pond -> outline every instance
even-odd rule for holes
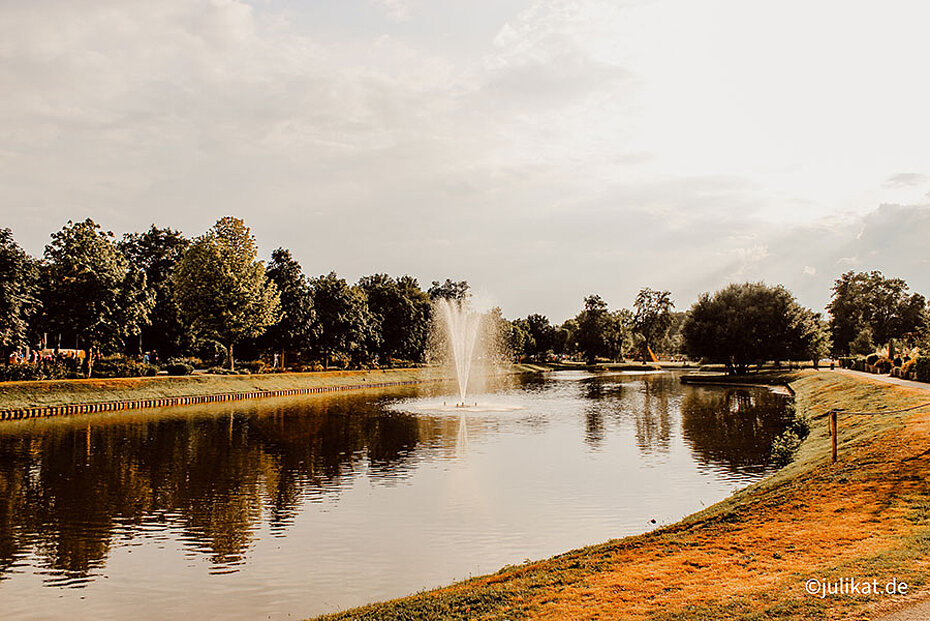
[[[0,424],[0,609],[5,619],[163,619],[167,618],[296,619],[402,595],[613,538],[640,533],[680,519],[771,473],[768,450],[784,426],[786,397],[762,388],[681,386],[677,374],[599,374],[556,372],[547,375],[504,378],[477,399],[512,405],[497,412],[432,412],[421,407],[423,401],[452,399],[453,385],[275,399]]]

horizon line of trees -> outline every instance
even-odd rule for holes
[[[41,259],[29,256],[16,242],[10,229],[0,229],[0,348],[5,358],[22,349],[77,349],[86,351],[82,372],[90,377],[95,359],[109,353],[138,358],[149,352],[158,361],[193,357],[234,368],[237,350],[247,359],[274,360],[279,367],[392,365],[426,362],[434,299],[466,300],[471,293],[467,281],[435,281],[425,290],[409,275],[372,274],[351,285],[333,271],[311,279],[286,248],[276,248],[267,263],[259,260],[256,240],[242,220],[227,216],[194,240],[170,228],[151,227],[142,233],[126,233],[120,240],[92,220],[71,221],[52,235]],[[595,293],[584,298],[580,313],[558,325],[539,313],[509,321],[495,308],[487,316],[515,359],[542,360],[570,355],[591,362],[635,357],[654,361],[656,352],[725,364],[731,372],[742,373],[765,361],[817,360],[824,356],[868,353],[886,345],[893,358],[896,343],[906,346],[927,345],[930,320],[926,298],[910,291],[905,281],[873,272],[846,272],[834,283],[827,317],[801,306],[786,288],[758,283],[736,283],[702,296],[686,311],[676,311],[669,291],[641,288],[630,309],[613,310]]]

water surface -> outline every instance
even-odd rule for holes
[[[0,607],[4,619],[32,619],[299,618],[400,595],[670,523],[719,500],[771,471],[767,456],[773,438],[784,428],[784,397],[763,389],[681,386],[675,374],[612,375],[560,372],[548,376],[505,380],[477,400],[521,406],[510,412],[424,412],[422,403],[455,399],[453,386],[288,398],[0,424]]]

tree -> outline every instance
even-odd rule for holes
[[[111,232],[104,232],[91,218],[80,223],[70,222],[54,235],[45,249],[46,286],[43,294],[46,326],[58,332],[59,343],[64,336],[66,344],[74,341],[87,347],[86,370],[89,377],[92,371],[94,350],[100,348],[114,350],[123,348],[127,337],[137,335],[147,320],[154,302],[154,296],[146,285],[145,272],[131,265],[118,248]]]
[[[171,274],[190,243],[182,234],[169,228],[161,229],[153,225],[144,233],[131,233],[124,235],[118,246],[131,265],[145,273],[147,286],[154,292],[154,304],[146,324],[141,327],[139,342],[140,353],[146,348],[156,350],[163,359],[179,354],[190,346],[192,341],[191,331],[182,319],[172,288]]]
[[[887,344],[892,340],[916,335],[926,327],[926,300],[922,295],[909,292],[907,283],[902,279],[884,277],[880,271],[860,272],[845,272],[834,284],[831,302],[827,307],[830,317],[830,328],[835,354],[849,354],[851,342],[856,339],[865,328],[870,328],[875,345]]]
[[[660,291],[644,288],[639,291],[634,303],[633,331],[642,338],[642,349],[643,361],[646,361],[647,356],[651,358],[656,342],[664,338],[671,324],[671,311],[674,307],[670,291]]]
[[[584,299],[584,308],[574,320],[576,325],[573,336],[578,351],[583,354],[588,364],[593,364],[599,356],[611,359],[616,359],[622,356],[623,351],[628,342],[628,314],[621,311],[610,313],[606,303],[597,295],[590,295]]]
[[[312,348],[315,338],[315,316],[312,290],[299,264],[291,255],[290,250],[279,248],[272,252],[271,260],[266,269],[266,276],[276,287],[280,295],[281,313],[280,321],[267,329],[266,340],[271,346],[281,353],[280,367],[285,368],[286,351],[305,352]]]
[[[438,281],[432,281],[431,287],[427,290],[430,300],[443,299],[462,301],[466,299],[470,296],[470,289],[467,281],[453,281],[447,278],[443,284]]]
[[[377,331],[374,328],[374,319],[369,310],[363,289],[350,287],[345,280],[338,277],[334,271],[311,281],[316,318],[318,342],[323,358],[324,367],[328,368],[332,355],[339,354],[360,361],[370,354],[370,348],[379,346]]]
[[[712,295],[703,293],[691,308],[688,317],[682,327],[682,333],[687,351],[694,358],[704,358],[716,363],[725,363],[729,373],[745,374],[750,366],[770,360],[809,359],[815,355],[822,341],[822,333],[817,322],[818,316],[799,306],[791,294],[782,286],[771,287],[761,283],[744,283],[730,285]]]
[[[431,305],[429,295],[421,290],[416,279],[406,275],[395,279],[385,274],[376,274],[359,279],[358,287],[365,292],[369,309],[372,314],[376,329],[380,335],[378,353],[382,360],[394,358],[419,361],[423,358],[428,338],[431,312]]]
[[[38,309],[37,289],[38,269],[36,262],[15,242],[10,228],[1,228],[0,233],[0,346],[4,357],[14,350],[27,344],[29,325],[30,320]]]
[[[524,346],[526,354],[536,359],[543,357],[549,352],[554,352],[557,348],[558,330],[551,325],[548,318],[540,314],[532,314],[523,319],[514,321],[526,334]]]
[[[266,276],[263,264],[257,258],[257,245],[249,229],[242,220],[228,216],[221,219],[208,231],[187,248],[173,273],[171,280],[182,316],[189,322],[199,336],[218,339],[227,346],[230,369],[234,369],[233,346],[242,338],[257,337],[277,321],[280,315],[280,301],[276,286]]]

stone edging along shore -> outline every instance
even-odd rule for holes
[[[0,411],[0,420],[17,420],[33,418],[136,409],[139,409],[264,398],[347,391],[374,388],[382,388],[421,384],[429,382],[444,381],[440,379],[424,379],[418,380],[321,386],[285,389],[222,393],[203,395],[164,397],[153,399],[131,400],[35,407]]]

